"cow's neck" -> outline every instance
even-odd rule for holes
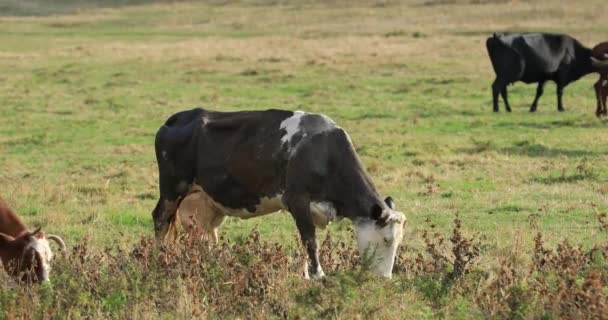
[[[343,204],[339,206],[338,215],[343,217],[347,217],[354,220],[371,217],[372,208],[375,204],[383,208],[383,203],[375,188],[367,176],[361,175],[357,181],[353,181],[346,194],[339,195],[340,202]]]
[[[0,232],[9,235],[14,238],[21,236],[27,233],[27,229],[23,223],[18,217],[12,209],[0,198]]]

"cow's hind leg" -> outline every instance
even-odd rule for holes
[[[320,265],[318,255],[315,228],[310,211],[310,202],[302,198],[290,199],[287,197],[287,205],[296,223],[303,244],[306,249],[308,258],[305,269],[305,273],[304,277],[308,279],[311,278],[315,279],[324,277],[325,275]]]
[[[511,112],[511,108],[509,103],[508,100],[508,96],[507,87],[505,84],[501,90],[501,95],[503,100],[505,104],[505,108],[507,112]]]
[[[501,85],[498,78],[496,78],[492,85],[492,92],[493,106],[493,110],[494,112],[498,112],[499,111],[499,107],[498,96],[501,91]]]
[[[546,82],[547,81],[539,81],[537,88],[535,97],[532,104],[530,108],[530,112],[535,112],[537,109],[538,102],[544,91],[544,86]]]

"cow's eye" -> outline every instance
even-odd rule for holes
[[[386,238],[384,238],[384,243],[388,245],[390,243],[390,239]]]

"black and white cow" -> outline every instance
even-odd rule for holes
[[[592,64],[592,51],[570,36],[563,34],[539,33],[509,33],[499,34],[495,33],[486,40],[486,46],[494,70],[496,74],[496,78],[492,85],[493,111],[498,112],[498,94],[502,96],[507,112],[511,111],[508,100],[507,85],[519,81],[526,83],[538,83],[536,94],[530,108],[530,112],[536,112],[539,99],[543,93],[545,83],[550,80],[555,82],[557,86],[557,111],[564,111],[562,96],[564,88],[571,83],[590,73],[599,71]]]
[[[316,227],[324,228],[330,221],[345,217],[354,221],[360,253],[370,259],[373,270],[387,277],[391,275],[397,249],[401,241],[406,218],[402,213],[395,211],[392,199],[388,197],[383,201],[363,168],[347,133],[325,115],[279,110],[228,112],[217,112],[197,108],[173,114],[157,132],[155,145],[159,171],[160,198],[152,214],[157,238],[161,240],[174,231],[177,218],[176,212],[182,200],[190,194],[199,192],[200,206],[205,217],[206,229],[216,238],[216,231],[226,215],[246,219],[284,210],[289,211],[294,219],[308,254],[308,260],[305,277],[324,277],[318,258],[315,232]]]

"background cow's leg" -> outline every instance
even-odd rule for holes
[[[308,257],[307,267],[305,270],[305,278],[310,278],[317,279],[325,276],[319,262],[317,247],[315,227],[310,212],[309,201],[302,199],[298,199],[287,203],[289,209],[296,223],[296,225],[300,234],[301,240],[306,249]]]
[[[511,112],[511,108],[509,104],[508,99],[507,87],[508,86],[504,85],[501,90],[501,95],[503,100],[505,104],[505,108],[507,112]]]
[[[608,95],[608,74],[603,74],[601,75],[602,83],[601,91],[602,101],[602,107],[601,114],[606,115],[608,114],[606,103],[606,102]]]
[[[597,104],[596,109],[596,117],[600,117],[603,111],[603,90],[602,79],[601,75],[599,80],[594,84],[594,88],[596,95]]]
[[[492,90],[493,106],[493,110],[494,112],[498,112],[499,111],[498,98],[499,93],[501,90],[500,84],[498,78],[496,78],[492,85]]]
[[[557,83],[557,109],[559,112],[563,112],[565,109],[564,110],[562,99],[564,86],[560,83]]]
[[[546,82],[547,81],[540,81],[538,84],[536,92],[536,95],[530,108],[530,112],[535,112],[537,109],[538,102],[544,91],[544,86]]]

